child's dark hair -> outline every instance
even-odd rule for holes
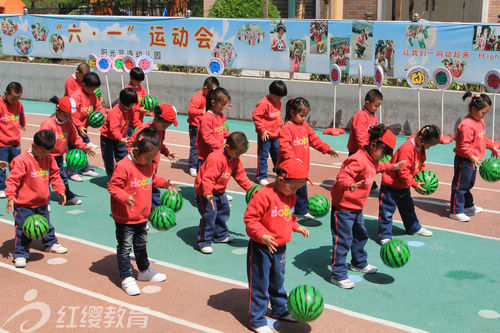
[[[226,144],[228,144],[231,150],[239,150],[244,149],[246,148],[248,144],[248,140],[246,136],[243,132],[238,131],[230,134],[226,141]]]
[[[34,145],[42,147],[48,150],[52,150],[55,144],[55,135],[53,131],[48,129],[44,129],[35,133],[34,138]]]
[[[204,80],[203,86],[208,88],[210,90],[214,89],[220,86],[220,84],[217,78],[213,76],[211,76]]]
[[[85,74],[82,80],[82,83],[86,85],[88,87],[96,87],[94,88],[100,87],[101,83],[99,76],[96,73],[92,72],[87,72],[89,73]]]
[[[51,102],[57,105],[59,102],[59,97],[55,96],[54,96],[50,98],[49,97],[49,102]]]
[[[230,101],[230,96],[228,91],[224,88],[220,87],[214,88],[216,89],[211,90],[207,93],[206,100],[206,110],[210,110],[213,106],[212,104],[212,100],[219,101],[225,96],[229,98]]]
[[[393,151],[393,149],[380,140],[386,131],[389,130],[384,124],[381,123],[376,125],[372,126],[368,129],[369,137],[369,141],[371,145],[372,141],[376,143],[376,148],[381,148],[379,147],[384,146],[384,150],[383,154],[386,155],[392,155]]]
[[[24,92],[23,91],[22,86],[20,83],[16,82],[12,82],[7,85],[6,90],[7,94],[11,94],[13,92],[17,94]]]
[[[286,109],[285,122],[290,120],[292,117],[292,113],[295,114],[299,112],[304,107],[310,108],[309,103],[305,98],[301,97],[300,97],[289,99],[286,105]]]
[[[82,73],[85,74],[89,72],[90,70],[90,66],[86,63],[82,63],[78,65],[77,70],[78,73]]]
[[[138,100],[136,92],[133,88],[126,88],[122,90],[121,89],[119,96],[120,103],[128,107],[133,104],[138,103]]]
[[[138,67],[135,67],[130,70],[130,78],[134,79],[132,80],[142,81],[145,79],[145,75],[142,69]]]
[[[139,154],[146,153],[152,151],[154,147],[159,147],[161,143],[159,138],[156,132],[156,130],[150,127],[146,127],[137,135],[136,139],[132,145],[133,148],[137,148],[137,153]]]
[[[424,143],[435,143],[439,142],[440,136],[440,130],[438,126],[434,125],[425,125],[425,126],[421,128],[419,132],[418,131],[417,136],[421,136],[423,144]]]
[[[371,89],[370,92],[369,90],[365,96],[365,102],[369,101],[371,103],[375,102],[377,100],[383,100],[383,96],[381,92],[377,89]]]
[[[285,83],[281,80],[276,80],[272,82],[269,87],[269,93],[279,96],[283,97],[287,95],[287,87]]]
[[[469,91],[468,91],[463,95],[462,99],[464,102],[467,98],[471,97],[471,101],[469,103],[469,114],[472,110],[472,107],[476,108],[476,110],[480,110],[489,105],[491,106],[491,100],[489,96],[483,93],[479,94],[474,94]]]

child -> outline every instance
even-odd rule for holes
[[[151,202],[151,187],[167,188],[171,191],[178,189],[169,181],[162,177],[156,177],[154,160],[160,149],[160,141],[153,128],[145,128],[137,137],[128,156],[117,163],[111,179],[108,185],[108,190],[111,196],[111,208],[112,216],[115,222],[117,243],[117,258],[123,290],[131,296],[140,294],[140,290],[133,276],[130,261],[130,254],[133,245],[138,271],[137,280],[144,281],[161,282],[165,280],[166,276],[151,268],[146,249],[147,237],[147,223]]]
[[[145,115],[149,116],[153,116],[153,113],[151,113],[143,107],[141,106],[141,102],[143,98],[147,95],[146,91],[141,83],[145,79],[145,75],[142,69],[138,67],[135,67],[130,70],[130,80],[128,84],[123,88],[130,88],[134,89],[137,95],[137,104],[133,108],[133,112],[136,113],[136,116],[142,124]],[[129,130],[127,134],[129,136],[132,134],[134,127],[128,129]]]
[[[59,204],[64,205],[66,201],[65,189],[64,184],[59,175],[59,169],[55,160],[50,154],[56,142],[54,132],[45,129],[35,133],[31,149],[17,156],[12,162],[12,169],[6,181],[7,187],[6,191],[8,202],[6,209],[8,214],[13,211],[16,229],[15,246],[13,253],[15,267],[22,268],[26,266],[26,262],[30,255],[29,251],[31,240],[22,232],[24,221],[33,214],[39,214],[45,217],[49,223],[48,233],[42,239],[42,244],[47,252],[52,252],[60,254],[66,253],[67,249],[58,243],[54,228],[50,223],[50,219],[48,207],[49,199],[49,182],[60,197]]]
[[[382,184],[379,197],[379,227],[378,240],[382,246],[392,238],[392,217],[397,207],[401,216],[405,229],[408,234],[424,236],[429,237],[433,235],[431,231],[421,226],[415,212],[414,204],[411,196],[410,187],[425,191],[421,186],[422,184],[415,181],[414,176],[421,171],[425,170],[426,150],[439,143],[440,137],[440,131],[438,127],[434,125],[427,125],[422,128],[415,137],[408,140],[400,146],[392,158],[390,163],[394,163],[404,160],[408,162],[397,171],[384,173],[382,176]]]
[[[17,82],[12,82],[7,85],[4,95],[0,100],[0,160],[10,164],[13,159],[21,153],[20,148],[21,136],[20,129],[25,130],[26,123],[23,106],[19,99],[21,98],[23,90],[21,84]],[[0,172],[0,198],[6,198],[5,191],[6,187],[5,183],[6,175],[6,171],[2,169]]]
[[[454,175],[451,188],[450,211],[450,218],[462,222],[466,222],[470,221],[470,217],[483,211],[481,207],[474,205],[473,197],[471,191],[474,185],[476,177],[476,171],[481,161],[484,157],[486,148],[491,150],[494,157],[500,157],[498,147],[485,135],[485,124],[483,118],[490,111],[491,101],[487,94],[473,94],[470,92],[466,92],[461,99],[471,98],[469,105],[469,113],[458,126],[456,137],[456,143],[454,165]]]
[[[143,124],[139,120],[137,115],[132,111],[138,100],[136,93],[133,88],[125,88],[120,92],[119,99],[119,103],[110,110],[103,125],[100,130],[101,134],[101,147],[102,155],[108,182],[111,178],[115,164],[127,155],[127,151],[126,147],[127,143],[126,133],[130,127],[134,128]]]
[[[57,105],[56,112],[47,119],[41,124],[40,129],[48,129],[53,131],[56,137],[55,145],[50,152],[55,159],[59,168],[60,176],[66,188],[65,192],[68,205],[78,205],[82,204],[82,201],[76,197],[74,193],[69,189],[68,178],[63,166],[64,160],[63,156],[65,152],[67,152],[69,143],[70,143],[77,148],[84,150],[91,156],[95,156],[94,150],[82,141],[82,138],[80,137],[72,120],[72,116],[76,111],[76,104],[74,100],[66,96],[59,98],[55,96],[49,100]]]
[[[192,177],[196,177],[198,169],[198,158],[196,145],[197,135],[201,117],[206,113],[206,97],[209,91],[219,87],[219,80],[215,77],[212,76],[205,79],[202,89],[193,95],[191,98],[188,109],[188,117],[187,121],[189,125],[190,148],[189,161],[189,172]]]
[[[167,104],[162,104],[161,106],[157,106],[154,112],[155,116],[153,120],[140,126],[132,135],[128,140],[127,147],[129,154],[133,144],[138,134],[145,128],[149,127],[154,129],[159,138],[161,145],[160,150],[155,158],[155,166],[158,167],[160,160],[160,153],[167,157],[172,164],[177,161],[176,154],[170,152],[163,142],[165,137],[165,130],[173,124],[175,126],[179,125],[176,119],[177,113],[176,109],[174,106]],[[161,191],[157,188],[152,188],[152,200],[151,211],[153,211],[156,207],[160,205]]]
[[[360,33],[356,40],[355,48],[355,52],[357,56],[357,58],[362,58],[363,55],[367,45],[367,41],[366,30],[364,29],[363,28],[360,32]]]
[[[227,243],[233,241],[234,237],[228,234],[228,229],[226,223],[229,218],[230,212],[230,207],[225,193],[227,185],[231,176],[235,179],[240,186],[247,192],[252,186],[246,174],[242,163],[238,157],[247,151],[248,141],[244,133],[240,132],[235,132],[228,136],[225,146],[209,154],[205,162],[201,167],[195,181],[194,185],[196,193],[196,201],[198,209],[202,217],[200,220],[200,226],[197,238],[197,246],[203,254],[210,254],[214,251],[211,246],[212,242],[219,243]]]
[[[269,87],[269,94],[258,102],[253,114],[253,118],[258,140],[257,180],[262,185],[268,185],[267,177],[268,167],[267,160],[270,153],[274,167],[276,166],[279,148],[279,132],[283,124],[281,113],[282,104],[281,99],[287,95],[287,87],[283,81],[279,80],[272,82]]]
[[[294,43],[294,47],[291,55],[290,64],[290,72],[300,72],[300,67],[302,59],[302,56],[304,49],[302,41],[298,40],[297,39]]]
[[[244,219],[247,234],[250,238],[247,254],[247,273],[250,297],[250,326],[255,332],[273,332],[267,325],[267,321],[265,317],[269,302],[271,302],[271,317],[282,320],[295,321],[288,311],[287,306],[287,293],[283,286],[284,280],[286,257],[286,243],[292,239],[292,231],[308,237],[309,231],[298,224],[297,219],[293,213],[296,198],[295,194],[297,190],[305,186],[308,176],[308,165],[296,158],[291,158],[281,162],[276,168],[277,177],[276,181],[260,189],[253,196],[244,214]]]
[[[364,249],[368,236],[364,223],[362,211],[367,201],[371,186],[376,173],[398,170],[406,161],[401,161],[394,164],[377,161],[382,157],[393,152],[396,142],[396,136],[381,123],[370,128],[369,144],[346,159],[343,163],[341,169],[331,190],[332,201],[331,222],[331,228],[333,243],[332,276],[330,281],[341,288],[350,289],[354,287],[354,283],[348,279],[348,266],[346,262],[347,252],[351,250],[352,259],[349,270],[370,274],[376,272],[378,268],[367,263],[367,253]]]
[[[286,111],[285,124],[282,128],[279,135],[279,143],[280,149],[278,159],[278,165],[284,160],[293,158],[297,158],[304,162],[306,166],[306,171],[309,172],[310,164],[310,146],[324,154],[328,154],[334,157],[338,157],[337,152],[319,138],[314,131],[305,120],[309,113],[310,109],[308,101],[301,97],[297,97],[288,101],[286,105]],[[297,191],[297,198],[295,206],[295,214],[312,219],[315,218],[307,212],[307,207],[308,196],[307,191],[307,185],[305,185]]]
[[[369,143],[369,136],[368,131],[370,127],[376,125],[378,120],[376,113],[383,102],[383,96],[378,89],[372,89],[365,95],[365,105],[353,117],[351,121],[351,125],[347,147],[348,148],[349,156],[352,155]],[[374,180],[370,195],[378,195],[380,190],[375,181]]]
[[[74,92],[80,89],[81,90],[83,77],[89,72],[90,72],[90,68],[88,64],[84,62],[78,65],[76,72],[69,77],[68,78],[65,82],[64,87],[65,85],[65,92],[64,96],[72,96]]]
[[[281,22],[276,25],[275,30],[276,34],[274,38],[272,39],[271,44],[271,49],[274,51],[282,52],[286,50],[286,36],[283,35],[286,33],[286,29],[285,25]]]
[[[85,143],[92,147],[97,147],[90,140],[87,134],[87,115],[95,110],[106,113],[94,92],[101,84],[99,77],[95,72],[89,72],[83,76],[81,88],[76,90],[70,97],[75,100],[77,112],[72,114],[73,122],[77,129],[79,134]],[[87,163],[83,169],[78,171],[68,169],[69,177],[74,181],[80,182],[84,180],[77,174],[80,173],[86,176],[95,177],[100,176],[96,172],[90,169],[88,163]],[[70,144],[69,150],[76,148]]]

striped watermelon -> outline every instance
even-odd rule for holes
[[[415,189],[417,192],[423,195],[429,195],[435,192],[438,186],[438,179],[436,175],[436,174],[431,171],[425,170],[423,170],[416,174],[414,178],[415,180],[416,181],[420,183],[424,182],[425,183],[420,186],[426,190],[425,192],[424,192],[418,189]]]
[[[290,292],[287,303],[290,314],[299,322],[309,322],[319,317],[323,311],[324,305],[324,301],[322,296],[318,289],[309,285],[300,285]]]
[[[147,110],[151,112],[153,112],[155,107],[158,106],[158,101],[156,97],[152,95],[147,95],[143,97],[141,101],[141,106],[142,106]]]
[[[262,185],[259,184],[252,186],[252,188],[247,192],[245,197],[247,205],[249,203],[251,199],[254,194],[255,193],[262,187],[264,186]]]
[[[170,229],[176,225],[176,219],[174,211],[170,208],[165,206],[157,206],[149,216],[149,220],[154,228],[161,231],[165,231]]]
[[[105,118],[104,114],[98,111],[93,111],[87,115],[87,123],[90,127],[95,128],[99,128],[103,125],[105,121]]]
[[[43,238],[47,234],[49,230],[49,223],[45,217],[41,215],[37,214],[33,214],[26,219],[23,224],[23,233],[29,238],[35,240],[39,240]]]
[[[72,170],[76,170],[77,171],[83,169],[87,163],[87,156],[85,152],[85,151],[78,149],[72,149],[67,153],[66,158],[66,163],[68,167]]]
[[[172,191],[172,193],[168,190],[164,192],[161,198],[161,205],[164,206],[171,208],[174,212],[177,212],[182,208],[183,204],[183,200],[184,202],[182,195],[178,192]]]
[[[94,91],[95,94],[98,99],[102,96],[102,90],[101,92],[100,88],[96,88]]]
[[[489,182],[495,182],[499,180],[500,180],[500,159],[492,157],[489,158],[484,160],[481,164],[479,168],[479,172],[481,177],[485,180]]]
[[[229,128],[227,121],[225,121],[224,124],[224,128],[228,131],[230,131]]]
[[[307,208],[310,214],[317,218],[327,215],[330,210],[330,204],[327,198],[321,195],[315,195],[311,197],[310,197],[307,204]]]
[[[391,160],[391,156],[390,155],[386,155],[384,156],[380,159],[379,160],[379,161],[384,162],[389,162]]]
[[[394,268],[398,268],[404,266],[408,261],[410,257],[410,252],[407,244],[403,241],[396,239],[392,239],[381,247],[380,254],[382,261],[388,266]]]

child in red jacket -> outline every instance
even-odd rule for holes
[[[270,300],[271,304],[271,317],[282,320],[295,321],[288,311],[287,306],[287,294],[284,287],[286,256],[286,243],[292,239],[292,231],[308,237],[310,232],[305,228],[299,225],[294,213],[294,208],[297,190],[305,186],[308,176],[307,165],[299,159],[291,158],[283,161],[276,167],[277,178],[275,182],[265,186],[255,192],[249,203],[244,215],[244,220],[247,234],[250,238],[247,254],[247,273],[250,297],[250,327],[257,332],[272,332],[267,323],[265,316]]]
[[[140,122],[143,123],[144,116],[153,116],[153,113],[145,109],[141,104],[142,100],[147,94],[147,93],[144,87],[141,83],[145,79],[145,75],[142,69],[138,67],[135,67],[130,70],[129,76],[130,74],[130,79],[128,84],[123,88],[133,88],[137,95],[137,103],[133,106],[132,110],[135,115]],[[131,137],[134,127],[130,127],[127,133],[127,136]]]
[[[150,212],[152,187],[167,188],[172,191],[178,189],[170,181],[155,174],[156,167],[154,161],[160,149],[160,142],[155,130],[151,128],[145,128],[137,137],[128,156],[117,163],[111,179],[108,185],[108,190],[111,196],[111,213],[115,222],[117,243],[117,255],[118,265],[122,282],[122,289],[129,295],[137,295],[141,293],[133,276],[130,261],[130,254],[133,245],[135,258],[138,268],[137,280],[144,281],[160,282],[165,280],[166,276],[151,268],[146,249],[147,237],[147,222]]]
[[[45,217],[49,223],[48,233],[42,239],[42,244],[47,252],[52,252],[60,254],[66,253],[67,249],[58,243],[54,228],[50,222],[48,206],[49,198],[49,182],[60,197],[60,204],[64,205],[66,201],[65,189],[64,184],[59,174],[59,169],[54,158],[50,153],[56,142],[54,132],[46,129],[35,132],[32,148],[16,157],[12,162],[12,168],[6,181],[7,188],[6,192],[8,200],[7,213],[14,212],[15,225],[16,229],[15,246],[13,253],[15,267],[22,268],[26,266],[26,262],[30,255],[29,251],[31,240],[22,232],[24,221],[33,214],[39,214]]]
[[[68,78],[65,82],[64,87],[65,85],[65,91],[64,96],[72,96],[74,92],[80,89],[81,90],[83,77],[89,72],[90,72],[90,68],[88,64],[85,62],[81,62],[77,67],[77,71],[76,69],[75,73],[68,77]]]
[[[228,234],[228,229],[226,223],[229,218],[230,212],[230,207],[225,192],[231,175],[245,191],[251,190],[251,184],[246,174],[239,156],[248,150],[248,141],[244,133],[240,132],[234,132],[228,137],[224,148],[219,149],[209,154],[205,162],[201,167],[195,179],[196,203],[201,216],[196,246],[204,255],[213,253],[212,242],[219,243],[227,243],[233,241],[234,237]]]
[[[367,253],[364,247],[367,241],[368,235],[364,223],[362,211],[366,203],[376,173],[398,170],[406,161],[401,161],[395,164],[379,162],[379,159],[388,154],[392,154],[396,141],[396,136],[381,123],[370,128],[369,132],[370,136],[368,145],[363,149],[359,150],[344,161],[331,191],[332,200],[331,225],[333,244],[332,276],[330,281],[341,288],[350,289],[354,287],[354,283],[348,279],[348,269],[364,273],[374,273],[378,268],[367,263]],[[351,251],[352,259],[349,268],[346,262],[347,252]]]

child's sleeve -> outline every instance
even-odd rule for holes
[[[206,144],[211,146],[214,150],[220,148],[221,148],[214,136],[213,133],[213,119],[205,117],[201,123],[200,128],[201,136],[203,140]]]
[[[158,177],[156,173],[157,172],[153,173],[153,177],[152,182],[153,187],[158,188],[165,188],[167,183],[167,179],[163,177],[159,176]]]
[[[127,147],[127,152],[130,153],[131,151],[132,146],[136,139],[138,135],[139,131],[138,129],[137,131],[133,132],[131,136],[129,138],[127,142],[126,149]]]
[[[209,195],[213,193],[213,189],[216,183],[218,178],[222,171],[221,169],[222,163],[217,163],[221,161],[218,161],[210,156],[214,154],[213,152],[211,155],[209,155],[204,164],[206,164],[204,171],[202,180],[201,185],[202,195]]]
[[[254,110],[252,114],[252,117],[258,136],[262,135],[262,133],[266,130],[265,125],[264,117],[266,113],[267,109],[266,104],[262,102],[259,102]]]
[[[356,182],[356,180],[361,173],[362,169],[360,164],[357,160],[353,159],[346,159],[335,181],[342,185],[343,192],[349,190],[349,187],[351,184]]]
[[[120,166],[122,165],[116,164],[112,175],[111,179],[108,184],[108,191],[110,195],[122,203],[126,203],[131,194],[132,193],[127,193],[124,189],[126,184],[127,178],[127,173],[125,169]]]
[[[411,170],[414,164],[414,154],[410,151],[406,150],[401,152],[396,162],[403,161],[401,160],[406,160],[406,163],[401,166],[399,170],[396,171],[404,184],[408,187],[415,187],[419,184],[415,180]],[[383,162],[379,162],[379,167]],[[392,163],[387,163],[390,164]]]
[[[352,118],[351,129],[355,128],[354,129],[354,138],[358,145],[358,147],[363,147],[369,143],[369,138],[368,129],[369,125],[365,117],[363,117],[358,113]]]
[[[49,155],[51,162],[49,177],[49,181],[53,188],[55,192],[59,194],[61,193],[65,193],[65,186],[61,178],[59,168],[55,159],[53,156]]]
[[[202,98],[199,97],[198,94],[195,94],[191,97],[190,102],[188,108],[188,114],[191,115],[203,115],[205,111],[204,103],[203,102]]]
[[[162,154],[167,157],[170,153],[169,149],[166,146],[162,141],[160,149],[161,154]]]
[[[309,124],[305,123],[307,124],[308,138],[310,146],[324,154],[328,153],[331,149],[331,148],[328,144],[323,141],[322,141],[320,137],[316,135],[315,131],[311,128]]]
[[[395,170],[394,169],[394,164],[387,162],[383,162],[379,161],[377,167],[376,172],[379,173],[391,171]],[[408,164],[408,160],[407,163],[403,164],[403,166],[407,165]]]
[[[269,208],[269,203],[266,197],[261,195],[259,196],[259,192],[256,192],[249,203],[245,212],[243,220],[246,226],[246,232],[249,237],[253,240],[257,242],[262,243],[261,239],[263,235],[268,234],[272,234],[265,227],[261,222],[263,217]]]
[[[133,112],[131,123],[131,124],[133,127],[134,128],[139,127],[143,124],[140,119],[140,113],[138,112]]]
[[[461,130],[462,137],[461,146],[461,150],[466,158],[469,158],[474,155],[473,149],[474,133],[474,129],[466,126],[461,126],[460,130]]]
[[[293,149],[292,140],[292,135],[291,130],[287,127],[282,127],[279,134],[279,142],[280,152],[283,156],[283,160],[286,160],[291,158],[295,158],[295,154]]]
[[[234,167],[233,168],[233,177],[237,182],[245,191],[249,191],[250,190],[252,186],[246,173],[242,163],[240,159],[238,159],[238,163],[235,163]]]
[[[226,123],[227,120],[224,116],[223,118],[223,131],[224,139],[227,139],[231,133],[228,129],[227,130]]]
[[[69,139],[69,143],[70,141],[73,145],[82,150],[84,150],[88,147],[87,146],[83,141],[79,134],[78,133],[74,123],[71,123],[69,127],[70,128]]]
[[[23,180],[24,176],[27,172],[27,168],[25,162],[19,158],[15,158],[11,163],[11,168],[8,175],[7,179],[5,181],[6,188],[5,190],[5,194],[8,200],[16,199],[18,194],[17,190]]]
[[[119,116],[120,111],[114,110],[115,111],[109,113],[107,121],[109,122],[109,139],[119,141],[121,141],[123,137],[122,132],[122,127],[120,123],[120,114]]]
[[[20,103],[20,107],[19,120],[20,126],[24,128],[26,125],[26,120],[24,110],[24,108],[21,102],[18,103]]]

